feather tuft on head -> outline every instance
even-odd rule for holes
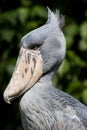
[[[56,15],[59,25],[61,29],[65,24],[64,16],[62,14],[61,15],[59,10],[58,10],[56,10],[55,17]]]
[[[64,18],[65,17],[61,14],[60,13],[59,9],[58,11],[57,9],[55,14],[51,11],[49,7],[47,7],[48,11],[48,18],[47,23],[51,23],[51,22],[55,24],[56,21],[58,25],[61,29],[63,27],[65,23]]]

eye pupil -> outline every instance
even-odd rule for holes
[[[36,50],[40,45],[36,44],[31,45],[29,48],[32,49]]]

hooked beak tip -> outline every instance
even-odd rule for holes
[[[5,91],[3,95],[4,100],[6,103],[11,104],[10,99],[6,91]]]

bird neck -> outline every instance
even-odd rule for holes
[[[48,73],[42,76],[41,79],[48,80],[52,80],[52,78],[54,74],[55,73],[50,72],[52,73]]]
[[[51,80],[52,82],[53,77],[57,71],[60,66],[61,63],[57,63],[50,69],[51,70],[43,74],[43,77],[42,75],[41,79],[44,78],[46,79],[44,80]]]
[[[44,74],[40,79],[41,82],[47,82],[45,81],[52,82],[53,77],[56,71],[57,70],[52,70],[54,71],[49,71],[49,72]]]

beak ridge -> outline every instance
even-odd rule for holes
[[[13,73],[12,77],[5,91],[3,96],[4,96],[5,103],[6,102],[10,104],[10,101],[16,98],[17,97],[18,97],[33,86],[41,76],[42,75],[43,61],[39,50],[34,50],[26,49],[22,47],[21,47],[17,61],[16,66]]]

